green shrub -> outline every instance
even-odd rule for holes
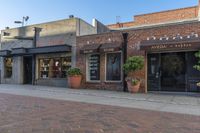
[[[139,70],[143,69],[144,65],[144,57],[142,56],[132,56],[134,57],[129,57],[126,62],[123,66],[123,68],[125,72],[125,73],[134,72],[138,70]]]
[[[70,68],[67,72],[67,74],[68,76],[81,75],[81,70],[78,68]]]
[[[195,53],[195,57],[198,58],[197,64],[193,67],[197,70],[200,71],[200,51],[199,51]]]

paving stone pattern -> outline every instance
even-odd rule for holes
[[[57,100],[39,98],[26,96],[20,96],[0,93],[0,133],[200,133],[200,117],[191,115],[184,115],[172,113],[168,113],[135,109],[118,107],[112,106],[89,104],[78,102],[73,102]]]

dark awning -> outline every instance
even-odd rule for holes
[[[90,45],[85,45],[80,51],[81,54],[84,54],[95,53],[99,52],[99,47],[100,49],[101,44],[94,44]]]
[[[71,46],[67,45],[59,45],[57,46],[49,46],[43,47],[31,48],[27,49],[27,52],[30,54],[44,54],[51,53],[66,52],[71,52]]]
[[[103,53],[108,52],[112,52],[121,50],[122,46],[122,44],[120,43],[109,43],[107,44],[102,44],[102,46],[100,48],[100,52],[105,52]]]
[[[140,49],[143,50],[152,52],[155,51],[171,51],[188,50],[193,50],[200,49],[200,38],[185,38],[187,37],[180,39],[158,40],[146,40],[141,42]]]
[[[1,50],[0,53],[0,57],[3,57],[10,56],[11,52],[10,50]]]
[[[16,48],[12,49],[12,50],[11,54],[14,55],[22,55],[27,54],[27,49],[25,48]]]
[[[7,50],[0,51],[0,56],[10,56],[25,55],[40,54],[54,53],[67,52],[71,52],[71,46],[67,45],[59,45],[57,46],[48,46],[44,47],[28,48],[13,48],[11,51]]]

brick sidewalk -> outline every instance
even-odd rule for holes
[[[38,98],[32,97],[20,96],[5,94],[0,94],[0,133],[105,133],[148,133],[200,133],[200,117],[196,116],[188,115],[183,115],[177,114],[142,110],[110,106],[80,103],[81,102],[72,102],[55,100]]]
[[[75,90],[77,89],[72,89],[53,87],[43,86],[21,85],[12,85],[0,84],[0,93],[10,94],[17,95],[28,96],[51,99],[68,101],[81,102],[92,104],[98,104],[123,107],[129,108],[133,108],[149,110],[176,113],[200,116],[200,98],[199,93],[192,95],[181,95],[171,94],[167,95],[159,94],[151,94],[153,93],[145,94],[134,94],[119,92],[112,91],[92,90],[81,89]]]

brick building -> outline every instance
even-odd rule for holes
[[[143,70],[130,74],[135,77],[142,79],[142,84],[140,92],[155,91],[167,91],[190,92],[199,92],[200,90],[195,84],[200,81],[200,73],[192,67],[196,63],[196,59],[194,53],[200,49],[200,35],[199,6],[192,7],[186,8],[143,15],[136,16],[134,22],[110,25],[109,26],[113,31],[106,33],[91,35],[77,37],[77,60],[77,66],[83,71],[83,79],[82,86],[85,88],[90,88],[112,90],[117,90],[121,91],[125,90],[124,85],[124,74],[122,66],[127,57],[138,55],[144,56],[145,60],[145,66]]]
[[[140,26],[151,25],[155,25],[165,23],[172,23],[184,21],[189,20],[193,20],[197,18],[198,16],[199,6],[196,6],[192,7],[182,8],[178,9],[165,11],[153,13],[147,14],[137,15],[133,17],[133,21],[129,22],[120,23],[108,25],[109,28],[112,29],[127,28]]]

